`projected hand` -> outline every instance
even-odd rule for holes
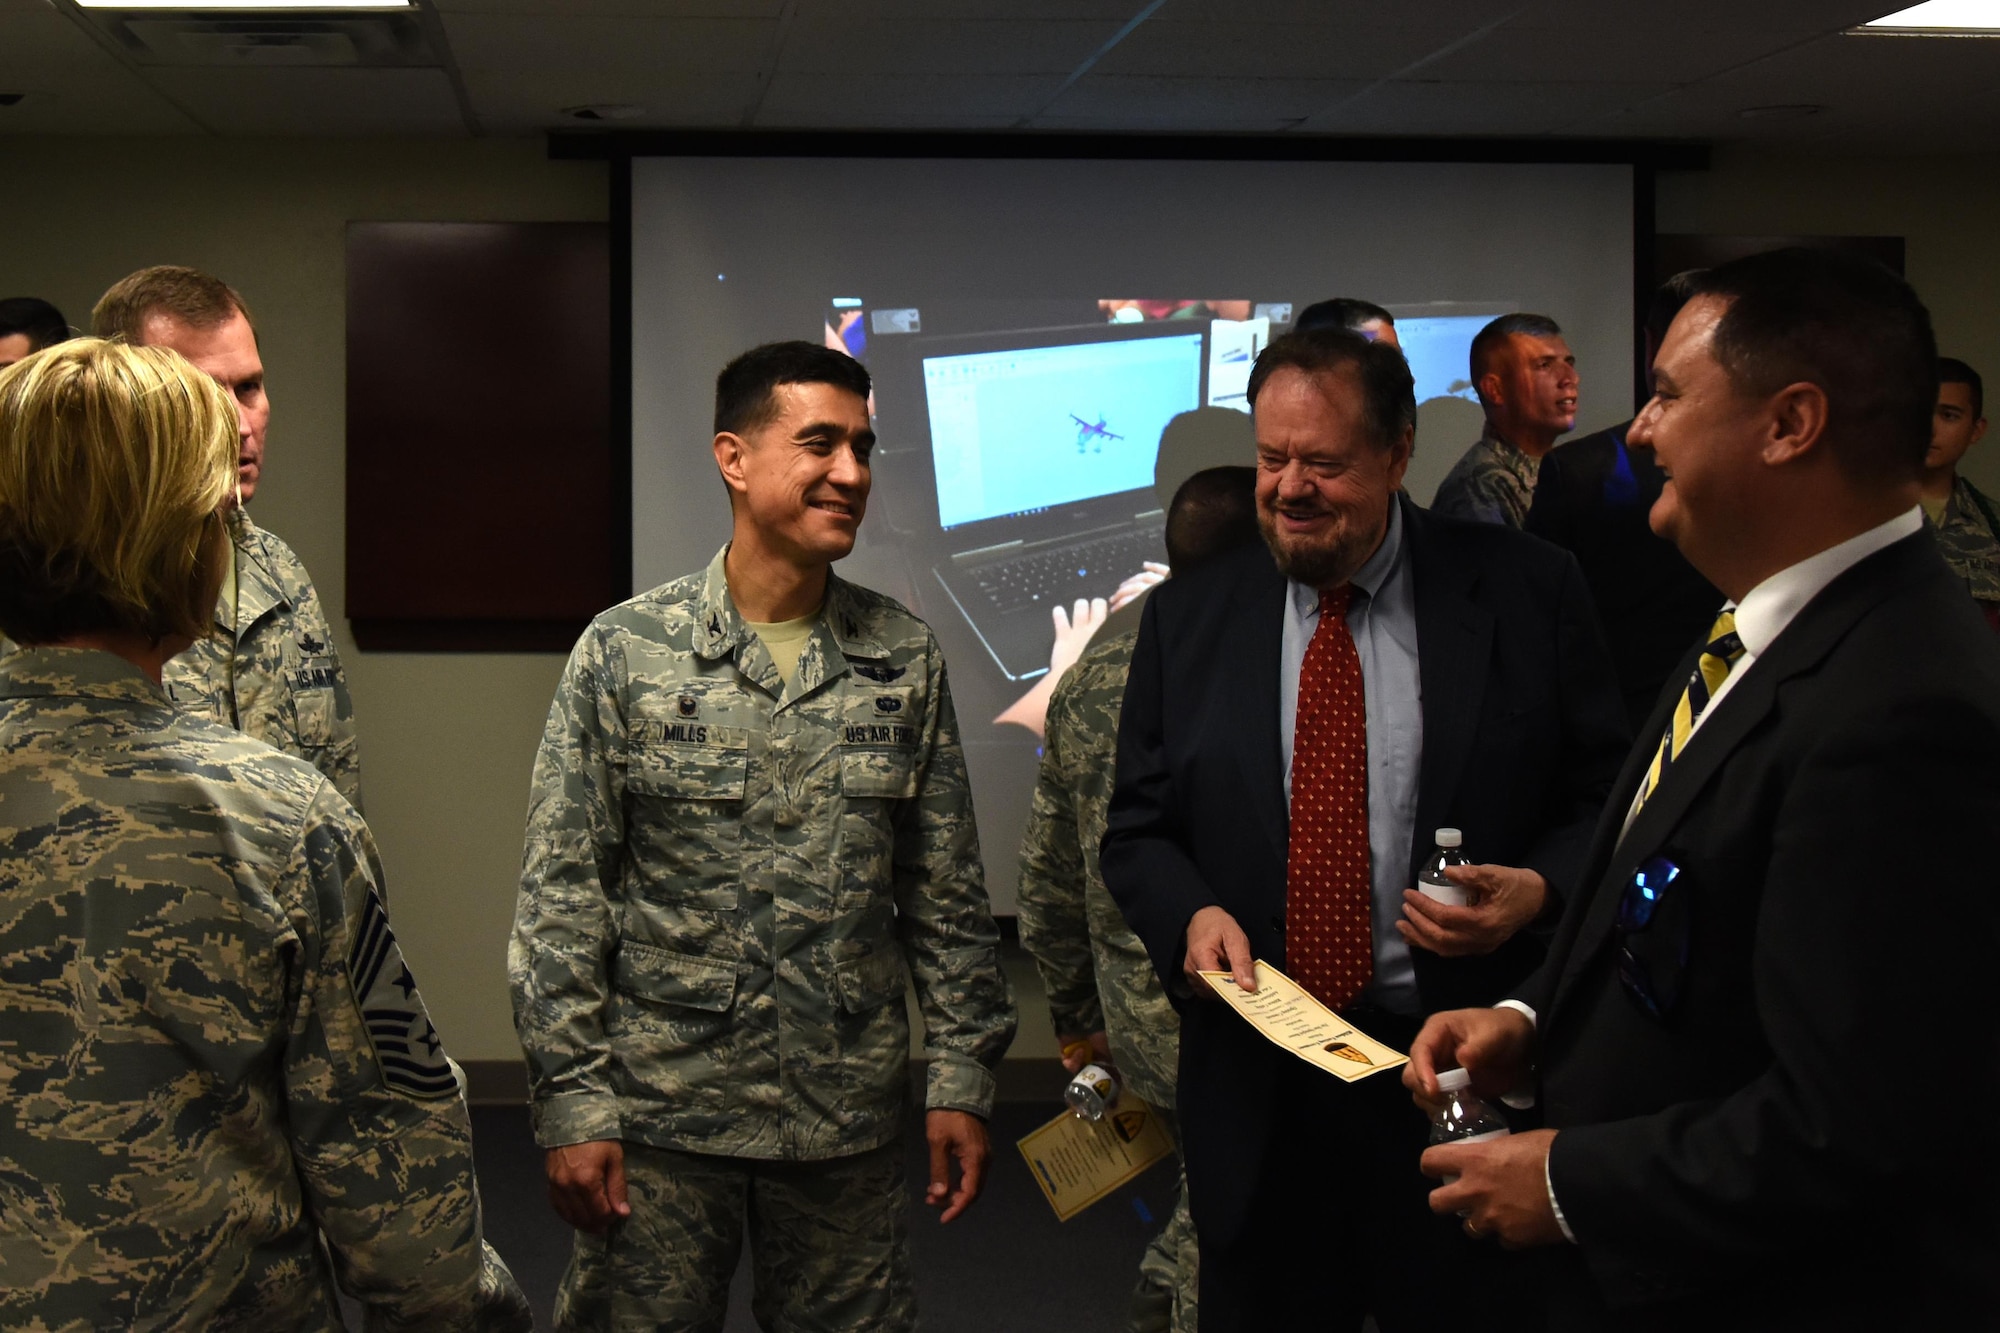
[[[1114,613],[1135,601],[1145,593],[1165,580],[1170,574],[1169,566],[1161,562],[1145,561],[1140,572],[1126,578],[1118,587],[1109,600],[1107,609]]]
[[[1044,736],[1048,703],[1058,681],[1079,659],[1109,615],[1106,599],[1099,598],[1090,600],[1078,599],[1068,614],[1060,604],[1052,608],[1054,639],[1049,668],[1030,690],[996,717],[995,723],[1021,726],[1039,737]]]
[[[1067,615],[1060,604],[1052,608],[1055,636],[1047,679],[1053,684],[1081,657],[1097,630],[1103,625],[1111,609],[1104,597],[1089,600],[1077,599],[1072,612]]]

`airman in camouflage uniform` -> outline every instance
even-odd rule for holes
[[[315,766],[358,811],[361,807],[360,770],[352,704],[342,665],[322,603],[303,564],[286,543],[258,526],[239,508],[229,522],[236,560],[234,587],[225,586],[216,609],[214,634],[169,661],[162,674],[169,694],[182,707],[248,734]]]
[[[93,330],[101,337],[172,349],[221,386],[234,403],[238,436],[236,502],[231,521],[233,571],[217,600],[215,632],[169,663],[163,674],[171,698],[184,707],[255,737],[318,768],[357,810],[362,808],[360,772],[351,698],[323,607],[304,564],[283,541],[256,526],[244,511],[263,479],[271,404],[255,328],[242,295],[212,275],[181,266],[161,265],[135,271],[111,286],[93,309]]]
[[[966,772],[939,647],[927,627],[891,600],[819,570],[825,589],[793,671],[781,670],[761,632],[739,612],[730,560],[759,540],[769,511],[737,499],[736,538],[701,573],[665,584],[599,616],[575,647],[551,711],[533,776],[521,894],[509,960],[517,1029],[529,1059],[537,1140],[550,1149],[553,1201],[580,1232],[557,1308],[560,1327],[718,1329],[746,1224],[755,1256],[758,1317],[766,1328],[910,1329],[915,1318],[906,1247],[903,1148],[911,1035],[904,996],[912,980],[925,1034],[934,1203],[944,1199],[941,1124],[987,1115],[1015,1020],[984,886]],[[842,355],[803,344],[779,344],[797,376],[770,388],[812,390],[858,426],[843,440],[774,438],[791,417],[717,433],[766,465],[801,458],[817,479],[791,499],[787,520],[836,551],[850,545],[868,489],[866,392],[835,376],[866,376]],[[622,1149],[591,1160],[586,1203],[576,1203],[562,1145],[598,1151],[614,1140]]]
[[[1431,512],[1447,516],[1521,529],[1532,501],[1540,464],[1539,458],[1532,458],[1488,431],[1462,456],[1440,484],[1430,507]]]
[[[1949,567],[1965,581],[1970,594],[1992,620],[2000,609],[2000,521],[1991,502],[1962,476],[1957,477],[1937,524],[1939,545]]]
[[[1141,944],[1127,925],[1098,873],[1098,847],[1104,832],[1115,764],[1118,720],[1136,636],[1133,631],[1094,647],[1060,680],[1050,700],[1043,754],[1022,847],[1018,903],[1021,940],[1041,971],[1056,1032],[1066,1041],[1104,1033],[1126,1088],[1170,1119],[1175,1103],[1179,1021]],[[1192,1333],[1196,1329],[1195,1236],[1183,1186],[1169,1220],[1142,1257],[1140,1287],[1134,1298],[1132,1329]]]
[[[1438,487],[1429,509],[1436,514],[1523,529],[1538,477],[1540,461],[1561,436],[1575,428],[1579,386],[1574,357],[1558,325],[1546,316],[1516,311],[1488,322],[1474,338],[1469,351],[1469,374],[1486,419],[1481,438],[1461,457]]]
[[[9,1327],[340,1330],[335,1284],[365,1305],[373,1328],[531,1328],[528,1307],[505,1267],[483,1242],[466,1107],[382,909],[378,858],[365,824],[317,770],[238,733],[175,710],[162,688],[121,656],[74,648],[23,647],[0,665],[0,1009],[0,1323]]]

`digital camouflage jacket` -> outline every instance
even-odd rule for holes
[[[160,688],[119,656],[79,649],[22,648],[0,661],[0,1107],[0,1326],[55,1329],[339,1330],[334,1281],[366,1306],[373,1328],[530,1328],[528,1307],[505,1267],[483,1244],[467,1109],[382,907],[376,850],[362,821],[315,769],[234,731],[176,711]]]
[[[1163,1110],[1174,1107],[1180,1023],[1138,938],[1127,925],[1100,876],[1099,856],[1113,783],[1119,715],[1136,637],[1133,631],[1093,647],[1059,682],[1048,705],[1044,749],[1022,848],[1018,906],[1022,944],[1038,962],[1059,1036],[1084,1036],[1104,1030],[1121,1073],[1140,1098]]]
[[[615,1137],[690,1152],[805,1161],[853,1154],[895,1139],[903,1124],[910,1044],[905,992],[912,980],[929,1062],[926,1105],[987,1114],[1015,1020],[984,884],[966,771],[938,645],[926,626],[889,599],[834,577],[790,688],[730,599],[720,552],[704,572],[668,583],[601,614],[576,645],[555,698],[533,773],[522,881],[509,960],[517,1029],[530,1063],[536,1133],[545,1146]]]
[[[182,707],[238,730],[315,766],[358,811],[362,806],[359,761],[352,704],[342,665],[321,601],[302,562],[284,542],[259,527],[239,508],[229,524],[236,551],[236,601],[231,607],[227,590],[218,602],[214,633],[168,662],[162,675],[170,696]]]

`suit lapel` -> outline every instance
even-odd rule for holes
[[[1477,730],[1487,679],[1494,627],[1492,614],[1471,599],[1479,571],[1445,557],[1439,548],[1443,539],[1426,514],[1404,499],[1404,530],[1415,588],[1423,733],[1416,818],[1416,845],[1406,851],[1414,881],[1416,858],[1429,849],[1429,832],[1445,820],[1450,800],[1461,780]]]
[[[1648,722],[1649,731],[1628,761],[1598,829],[1590,865],[1602,866],[1594,894],[1553,999],[1557,1009],[1584,966],[1609,936],[1626,878],[1640,861],[1660,850],[1725,763],[1766,720],[1784,683],[1814,671],[1845,635],[1903,579],[1912,559],[1921,559],[1920,533],[1861,561],[1808,602],[1701,725],[1621,838],[1618,833],[1644,768],[1648,767],[1681,689],[1665,696]],[[1682,687],[1694,668],[1695,652],[1683,662]]]
[[[1243,676],[1227,673],[1220,687],[1229,691],[1219,710],[1235,738],[1244,784],[1245,806],[1273,851],[1281,870],[1286,861],[1289,814],[1284,792],[1279,703],[1285,604],[1288,584],[1273,564],[1254,575],[1226,624],[1225,644],[1233,641],[1242,654]]]

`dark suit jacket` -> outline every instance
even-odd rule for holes
[[[1604,629],[1630,719],[1635,729],[1649,714],[1670,679],[1677,690],[1685,680],[1678,667],[1684,653],[1709,627],[1725,599],[1669,542],[1652,533],[1647,514],[1664,489],[1664,477],[1648,449],[1628,449],[1624,441],[1628,423],[1556,446],[1542,461],[1525,529],[1571,552],[1576,557]]]
[[[1532,867],[1548,879],[1554,898],[1570,892],[1606,792],[1627,747],[1626,727],[1606,653],[1576,566],[1568,555],[1513,530],[1432,516],[1401,499],[1417,612],[1424,735],[1413,845],[1377,851],[1400,859],[1413,886],[1438,825],[1459,826],[1474,861]],[[1220,904],[1242,925],[1257,956],[1283,968],[1287,830],[1279,729],[1279,677],[1286,581],[1260,543],[1156,588],[1146,608],[1124,698],[1116,781],[1102,853],[1102,875],[1172,994],[1187,995],[1181,970],[1186,926],[1198,908]],[[1185,999],[1179,1092],[1192,1204],[1206,1243],[1227,1243],[1237,1231],[1267,1145],[1266,1093],[1278,1061],[1288,1060],[1218,1001]],[[1450,960],[1416,949],[1416,976],[1426,1010],[1490,1002],[1528,974],[1543,954],[1546,936],[1526,930],[1488,957]]]
[[[1653,745],[1635,746],[1593,844],[1585,893],[1571,906],[1543,969],[1519,994],[1539,1012],[1543,1105],[1552,1126],[1551,1183],[1581,1246],[1560,1256],[1575,1280],[1564,1301],[1574,1327],[1942,1327],[1921,1312],[1977,1311],[1976,1324],[2000,1314],[2000,1177],[1992,1127],[2000,1113],[1992,992],[2000,941],[2000,878],[1989,851],[2000,822],[2000,649],[1945,568],[1927,529],[1857,564],[1809,603],[1717,707],[1621,840],[1618,828]],[[1692,931],[1681,1003],[1666,1022],[1646,1015],[1619,983],[1614,928],[1620,895],[1635,866],[1659,853],[1675,861]],[[1663,730],[1671,701],[1663,699],[1647,735]]]

